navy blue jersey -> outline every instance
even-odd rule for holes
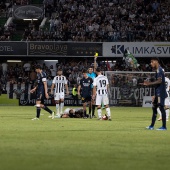
[[[162,67],[159,66],[158,70],[156,72],[155,77],[157,81],[159,77],[160,78],[162,79],[162,83],[155,86],[155,95],[161,97],[162,98],[166,98],[167,96],[166,90],[165,79],[164,70],[163,72]]]
[[[89,78],[83,78],[80,80],[81,90],[81,95],[82,97],[86,97],[91,95],[92,90],[91,86],[92,87],[93,82],[92,78],[88,77]]]
[[[42,73],[38,73],[37,76],[37,80],[38,86],[37,91],[40,92],[38,91],[45,92],[44,85],[43,81],[44,82],[47,81],[46,74],[45,72],[40,72]]]

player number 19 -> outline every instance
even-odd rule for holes
[[[100,80],[99,82],[101,87],[106,87],[106,80]]]

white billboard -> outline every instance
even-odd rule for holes
[[[123,57],[123,53],[126,48],[129,48],[129,51],[136,57],[170,57],[170,42],[104,42],[103,45],[103,56],[106,57]]]

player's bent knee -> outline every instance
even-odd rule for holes
[[[38,108],[40,108],[42,106],[39,104],[34,105]]]
[[[154,109],[158,107],[157,105],[153,104],[152,107],[152,109]]]
[[[166,106],[164,108],[165,110],[169,109],[169,106],[164,105]]]
[[[105,108],[109,108],[109,105],[105,105]]]
[[[165,111],[164,106],[160,105],[159,108],[162,114],[165,114]]]

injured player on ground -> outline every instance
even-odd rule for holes
[[[63,115],[62,113],[61,118],[83,118],[83,109],[81,108],[69,108],[65,109]]]

